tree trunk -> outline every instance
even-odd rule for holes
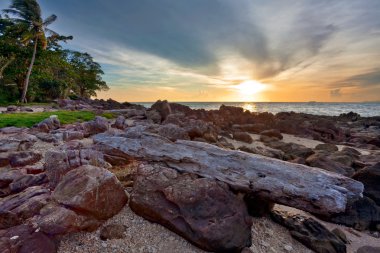
[[[15,56],[13,54],[8,61],[0,68],[0,80],[3,79],[3,73],[6,68],[15,60]]]
[[[24,85],[21,99],[21,103],[27,103],[27,101],[26,97],[29,84],[30,74],[31,76],[33,66],[35,61],[37,50],[38,41],[38,37],[37,37],[35,42],[34,49],[30,65],[28,69],[28,70],[25,81]]]

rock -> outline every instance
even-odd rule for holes
[[[333,233],[328,230],[321,224],[313,218],[307,218],[300,215],[291,215],[285,212],[273,211],[271,215],[272,219],[276,222],[288,228],[291,234],[295,239],[299,241],[307,247],[313,250],[318,253],[346,253],[346,246],[344,242],[338,237]]]
[[[283,137],[280,131],[276,129],[269,129],[271,130],[266,130],[261,132],[260,135],[262,135],[270,137],[274,137],[281,140],[283,139]]]
[[[160,124],[162,121],[161,115],[158,111],[154,110],[147,110],[145,113],[146,118],[156,124]]]
[[[100,234],[100,239],[102,240],[121,239],[125,237],[126,226],[119,224],[109,224],[101,229]]]
[[[66,141],[76,140],[80,140],[84,138],[84,133],[80,131],[67,131],[63,132],[63,141],[68,142]]]
[[[284,248],[286,252],[292,252],[293,251],[293,247],[290,245],[284,245]]]
[[[243,146],[238,148],[239,150],[250,153],[257,154],[264,156],[278,159],[282,160],[284,156],[284,154],[282,151],[270,148],[271,147],[260,147],[262,146],[250,147]]]
[[[253,251],[249,248],[245,248],[240,252],[243,253],[253,253]]]
[[[270,213],[274,206],[274,203],[263,198],[259,197],[254,194],[249,193],[244,196],[244,200],[246,204],[248,211],[249,214],[254,217],[262,217],[266,215],[271,214]]]
[[[46,170],[45,169],[43,165],[33,165],[31,166],[26,166],[25,168],[27,172],[27,174],[31,174],[34,175],[42,173]]]
[[[167,138],[172,141],[175,141],[179,139],[185,140],[189,140],[190,138],[186,131],[182,128],[176,125],[172,124],[165,124],[167,125],[163,125],[159,126],[158,130],[158,134],[162,136]]]
[[[272,142],[267,142],[264,144],[274,149],[278,149],[284,152],[285,154],[284,158],[287,160],[292,160],[298,158],[298,157],[305,158],[305,159],[314,153],[313,150],[302,145],[293,143],[287,143],[280,141],[276,141]]]
[[[260,135],[260,141],[266,143],[275,142],[280,140],[276,137],[272,137],[264,135]]]
[[[50,235],[60,235],[82,231],[93,231],[100,226],[102,222],[94,218],[94,217],[78,214],[72,210],[65,208],[65,207],[53,204],[45,206],[40,212],[40,216],[36,217],[36,222],[42,231]]]
[[[0,133],[7,135],[14,134],[20,134],[26,131],[27,128],[22,128],[11,126],[12,127],[8,127],[0,128]]]
[[[0,251],[6,253],[11,253],[15,252],[20,253],[55,253],[57,250],[55,243],[52,239],[45,234],[41,232],[36,232],[32,226],[26,225],[20,225],[4,230],[0,230]]]
[[[252,137],[247,133],[245,132],[234,132],[233,135],[233,139],[247,143],[251,144],[253,141]]]
[[[0,213],[4,214],[5,213],[10,212],[14,214],[21,220],[27,219],[37,214],[43,206],[45,206],[50,199],[50,191],[39,186],[34,186],[28,188],[21,192],[14,195],[8,196],[0,200]]]
[[[13,153],[9,155],[10,165],[13,167],[22,167],[24,166],[33,164],[41,160],[42,156],[41,154],[36,152],[30,151],[23,151],[25,152],[21,152]]]
[[[45,183],[47,183],[48,180],[46,174],[41,174],[37,175],[26,175],[18,178],[8,185],[12,193],[16,193],[21,191],[29,187],[34,186],[41,185]]]
[[[126,118],[124,116],[120,115],[121,116],[118,116],[114,124],[110,125],[113,127],[118,129],[122,129],[121,130],[125,128],[126,127],[125,122]]]
[[[251,223],[243,201],[230,192],[226,184],[205,178],[198,178],[194,175],[184,174],[182,175],[172,169],[158,166],[155,167],[148,165],[140,167],[131,195],[130,206],[135,213],[151,221],[156,222],[170,229],[204,250],[216,252],[232,252],[240,250],[251,244]]]
[[[8,137],[5,139],[0,139],[0,153],[3,152],[8,152],[25,151],[31,148],[33,145],[37,140],[38,139],[34,136],[29,134],[22,133],[17,135]]]
[[[330,152],[334,152],[338,151],[338,147],[336,145],[328,143],[323,143],[325,144],[319,144],[314,148],[317,150],[321,150]]]
[[[255,133],[257,134],[262,132],[267,129],[267,126],[265,124],[261,123],[257,123],[253,124],[248,124],[240,125],[240,129],[243,131],[249,132],[251,133]]]
[[[55,115],[51,115],[50,117],[37,124],[34,126],[33,127],[35,130],[48,133],[49,132],[52,130],[58,129],[60,126],[60,122],[57,116]]]
[[[9,171],[1,171],[0,174],[0,188],[6,187],[12,182],[18,178],[24,176],[24,172],[23,174],[20,170],[11,170]]]
[[[103,117],[97,116],[96,116],[94,120],[82,123],[81,126],[84,132],[84,136],[87,137],[95,134],[104,132],[108,130],[109,128],[109,124],[107,119]]]
[[[29,107],[26,107],[22,106],[21,108],[20,106],[20,111],[23,112],[33,112],[33,109]]]
[[[380,253],[380,247],[364,246],[363,246],[359,248],[356,253]]]
[[[16,112],[18,109],[18,107],[13,105],[11,105],[7,107],[7,112]]]
[[[380,206],[380,162],[379,162],[373,166],[366,168],[363,169],[355,173],[352,178],[363,183],[364,185],[364,195],[374,200],[377,205]]]
[[[345,212],[333,215],[326,219],[330,221],[338,224],[342,224],[347,226],[352,227],[358,230],[377,230],[376,226],[377,227],[380,223],[380,207],[376,205],[374,201],[366,197],[357,200],[352,203],[349,203],[347,208]]]
[[[44,142],[51,143],[58,143],[58,142],[63,140],[63,134],[54,134],[42,132],[37,132],[33,134],[40,140]]]
[[[306,160],[306,164],[310,166],[319,168],[336,173],[347,176],[351,176],[354,174],[355,170],[352,168],[332,160],[326,157],[326,155],[322,154],[316,154],[309,156]]]
[[[346,235],[341,229],[337,228],[336,228],[331,231],[331,232],[335,234],[338,238],[340,238],[343,243],[348,244],[349,242]]]
[[[0,153],[0,167],[4,167],[9,165],[10,164],[9,157],[7,156],[10,156],[6,153]]]
[[[151,107],[151,110],[154,110],[157,111],[160,115],[163,122],[168,116],[168,115],[172,113],[172,111],[170,105],[167,100],[161,101],[162,100],[158,100],[158,101],[154,103]]]
[[[110,165],[105,161],[102,153],[98,151],[90,149],[76,149],[72,150],[67,148],[63,145],[60,150],[51,150],[46,152],[45,157],[45,170],[49,180],[49,185],[51,189],[55,188],[55,187],[64,175],[68,172],[83,165],[91,165],[109,168]]]
[[[286,162],[244,152],[224,149],[207,143],[179,140],[172,142],[160,136],[140,131],[138,127],[129,129],[125,134],[120,135],[100,134],[93,137],[95,143],[117,149],[126,156],[137,160],[166,163],[170,167],[179,171],[196,174],[200,176],[218,180],[226,183],[233,189],[243,192],[253,192],[262,197],[272,201],[314,213],[327,214],[344,212],[347,202],[356,199],[361,196],[363,189],[362,183],[346,177],[319,169]]]
[[[205,138],[206,133],[212,134],[216,131],[215,130],[211,124],[201,120],[189,119],[191,120],[186,121],[184,127],[191,139],[198,138],[196,137]]]
[[[12,212],[8,211],[3,211],[1,212],[0,213],[0,229],[5,229],[19,225],[23,222],[22,221],[18,216],[18,215]]]
[[[55,189],[52,196],[58,203],[75,210],[91,215],[97,219],[101,220],[108,219],[119,212],[127,202],[128,199],[123,187],[114,175],[110,172],[108,170],[88,165],[85,165],[69,172],[64,176]]]

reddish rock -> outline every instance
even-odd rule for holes
[[[167,138],[172,141],[175,141],[179,139],[185,140],[189,140],[190,138],[186,131],[182,128],[176,125],[172,124],[165,124],[167,125],[163,125],[159,126],[158,130],[158,134]]]
[[[102,222],[98,220],[93,217],[78,214],[72,210],[66,208],[58,205],[51,204],[45,206],[40,212],[40,216],[36,218],[36,222],[43,232],[49,235],[59,235],[76,232],[83,231],[93,231],[99,227]]]
[[[48,180],[46,174],[41,174],[37,175],[25,175],[18,178],[8,185],[12,193],[16,193],[21,191],[29,187],[34,186],[43,185],[41,184],[47,183]]]
[[[156,111],[160,114],[162,122],[163,121],[168,117],[168,115],[172,113],[172,111],[170,105],[167,100],[161,101],[162,100],[158,100],[158,101],[154,103],[151,107],[151,109]]]
[[[95,150],[89,149],[68,149],[67,145],[63,145],[59,150],[55,150],[47,151],[45,155],[45,168],[49,181],[49,186],[53,189],[59,182],[64,175],[68,172],[80,166],[85,165],[91,165],[103,167],[108,168],[109,164],[104,161],[102,153]]]
[[[101,229],[100,234],[100,239],[103,240],[120,239],[125,237],[126,226],[119,224],[109,224]]]
[[[0,167],[4,167],[9,165],[10,164],[9,157],[7,156],[10,156],[6,153],[0,153]]]
[[[281,140],[283,139],[283,137],[280,131],[276,129],[269,129],[271,130],[266,130],[261,132],[260,135],[262,135],[270,137],[274,137]]]
[[[4,214],[10,212],[16,215],[20,219],[27,219],[36,215],[43,206],[45,206],[50,199],[50,191],[39,186],[33,186],[35,187],[30,187],[23,191],[17,194],[13,195],[0,199],[0,213]]]
[[[249,143],[249,144],[253,142],[253,139],[252,138],[248,133],[244,132],[234,132],[233,135],[233,139],[247,143]]]
[[[353,177],[354,179],[363,183],[364,185],[364,195],[365,195],[375,201],[378,206],[380,206],[380,162],[379,162],[373,166],[366,168],[363,169],[354,174]]]
[[[57,251],[57,247],[53,239],[49,237],[45,234],[41,232],[36,232],[34,228],[30,226],[26,225],[19,225],[6,230],[0,231],[0,252],[7,253],[15,253],[13,252],[22,253],[54,253]]]
[[[325,144],[319,144],[314,148],[317,150],[321,150],[330,152],[334,152],[338,151],[338,147],[336,145],[327,143],[323,143]]]
[[[52,195],[57,202],[72,209],[91,215],[99,220],[104,219],[108,219],[119,212],[127,202],[128,199],[124,189],[115,176],[110,172],[108,170],[88,165],[77,168],[67,173],[62,179],[55,189]]]
[[[347,176],[351,176],[353,175],[355,171],[353,168],[349,167],[337,162],[330,159],[323,154],[314,154],[312,155],[306,159],[306,164],[310,166],[319,168],[333,172]]]
[[[118,116],[114,124],[110,125],[113,127],[119,129],[124,129],[126,127],[125,122],[126,118],[124,116],[120,115],[121,116]]]
[[[84,136],[87,137],[96,134],[104,132],[108,130],[109,128],[109,124],[107,119],[103,117],[97,116],[94,120],[87,122],[82,123],[81,126],[84,132]]]
[[[60,122],[57,116],[55,115],[53,115],[48,118],[37,124],[33,127],[34,129],[35,130],[48,133],[49,132],[52,130],[58,129],[60,126]]]
[[[139,215],[151,221],[161,224],[180,235],[204,250],[216,252],[236,252],[251,244],[251,220],[248,215],[244,202],[231,192],[226,184],[213,180],[202,178],[189,174],[180,174],[174,170],[163,167],[146,165],[139,168],[139,172],[133,188],[131,196],[130,205],[133,211]]]
[[[84,136],[83,132],[79,131],[66,131],[64,132],[63,133],[63,141],[68,142],[66,141],[76,140],[80,140],[84,138]]]
[[[41,154],[36,152],[30,151],[23,151],[25,152],[21,152],[13,153],[9,155],[10,165],[13,167],[20,167],[33,164],[41,160],[42,156]]]
[[[18,178],[23,176],[25,174],[20,171],[20,170],[15,169],[13,170],[12,170],[0,172],[0,188],[6,187],[12,182]]]

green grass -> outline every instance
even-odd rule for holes
[[[12,126],[19,127],[31,127],[36,124],[49,117],[52,115],[57,115],[62,125],[63,124],[68,124],[72,123],[79,122],[89,121],[95,118],[96,114],[94,112],[84,111],[57,111],[53,112],[28,113],[3,114],[0,114],[0,128]],[[115,117],[115,115],[111,113],[105,113],[100,116],[110,119]]]

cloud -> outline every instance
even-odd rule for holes
[[[364,88],[375,87],[379,86],[380,88],[380,68],[377,68],[365,73],[352,76],[340,81],[333,84],[333,86],[338,87],[360,87]]]
[[[333,97],[341,97],[342,96],[341,91],[341,89],[335,89],[330,91],[330,96]]]

